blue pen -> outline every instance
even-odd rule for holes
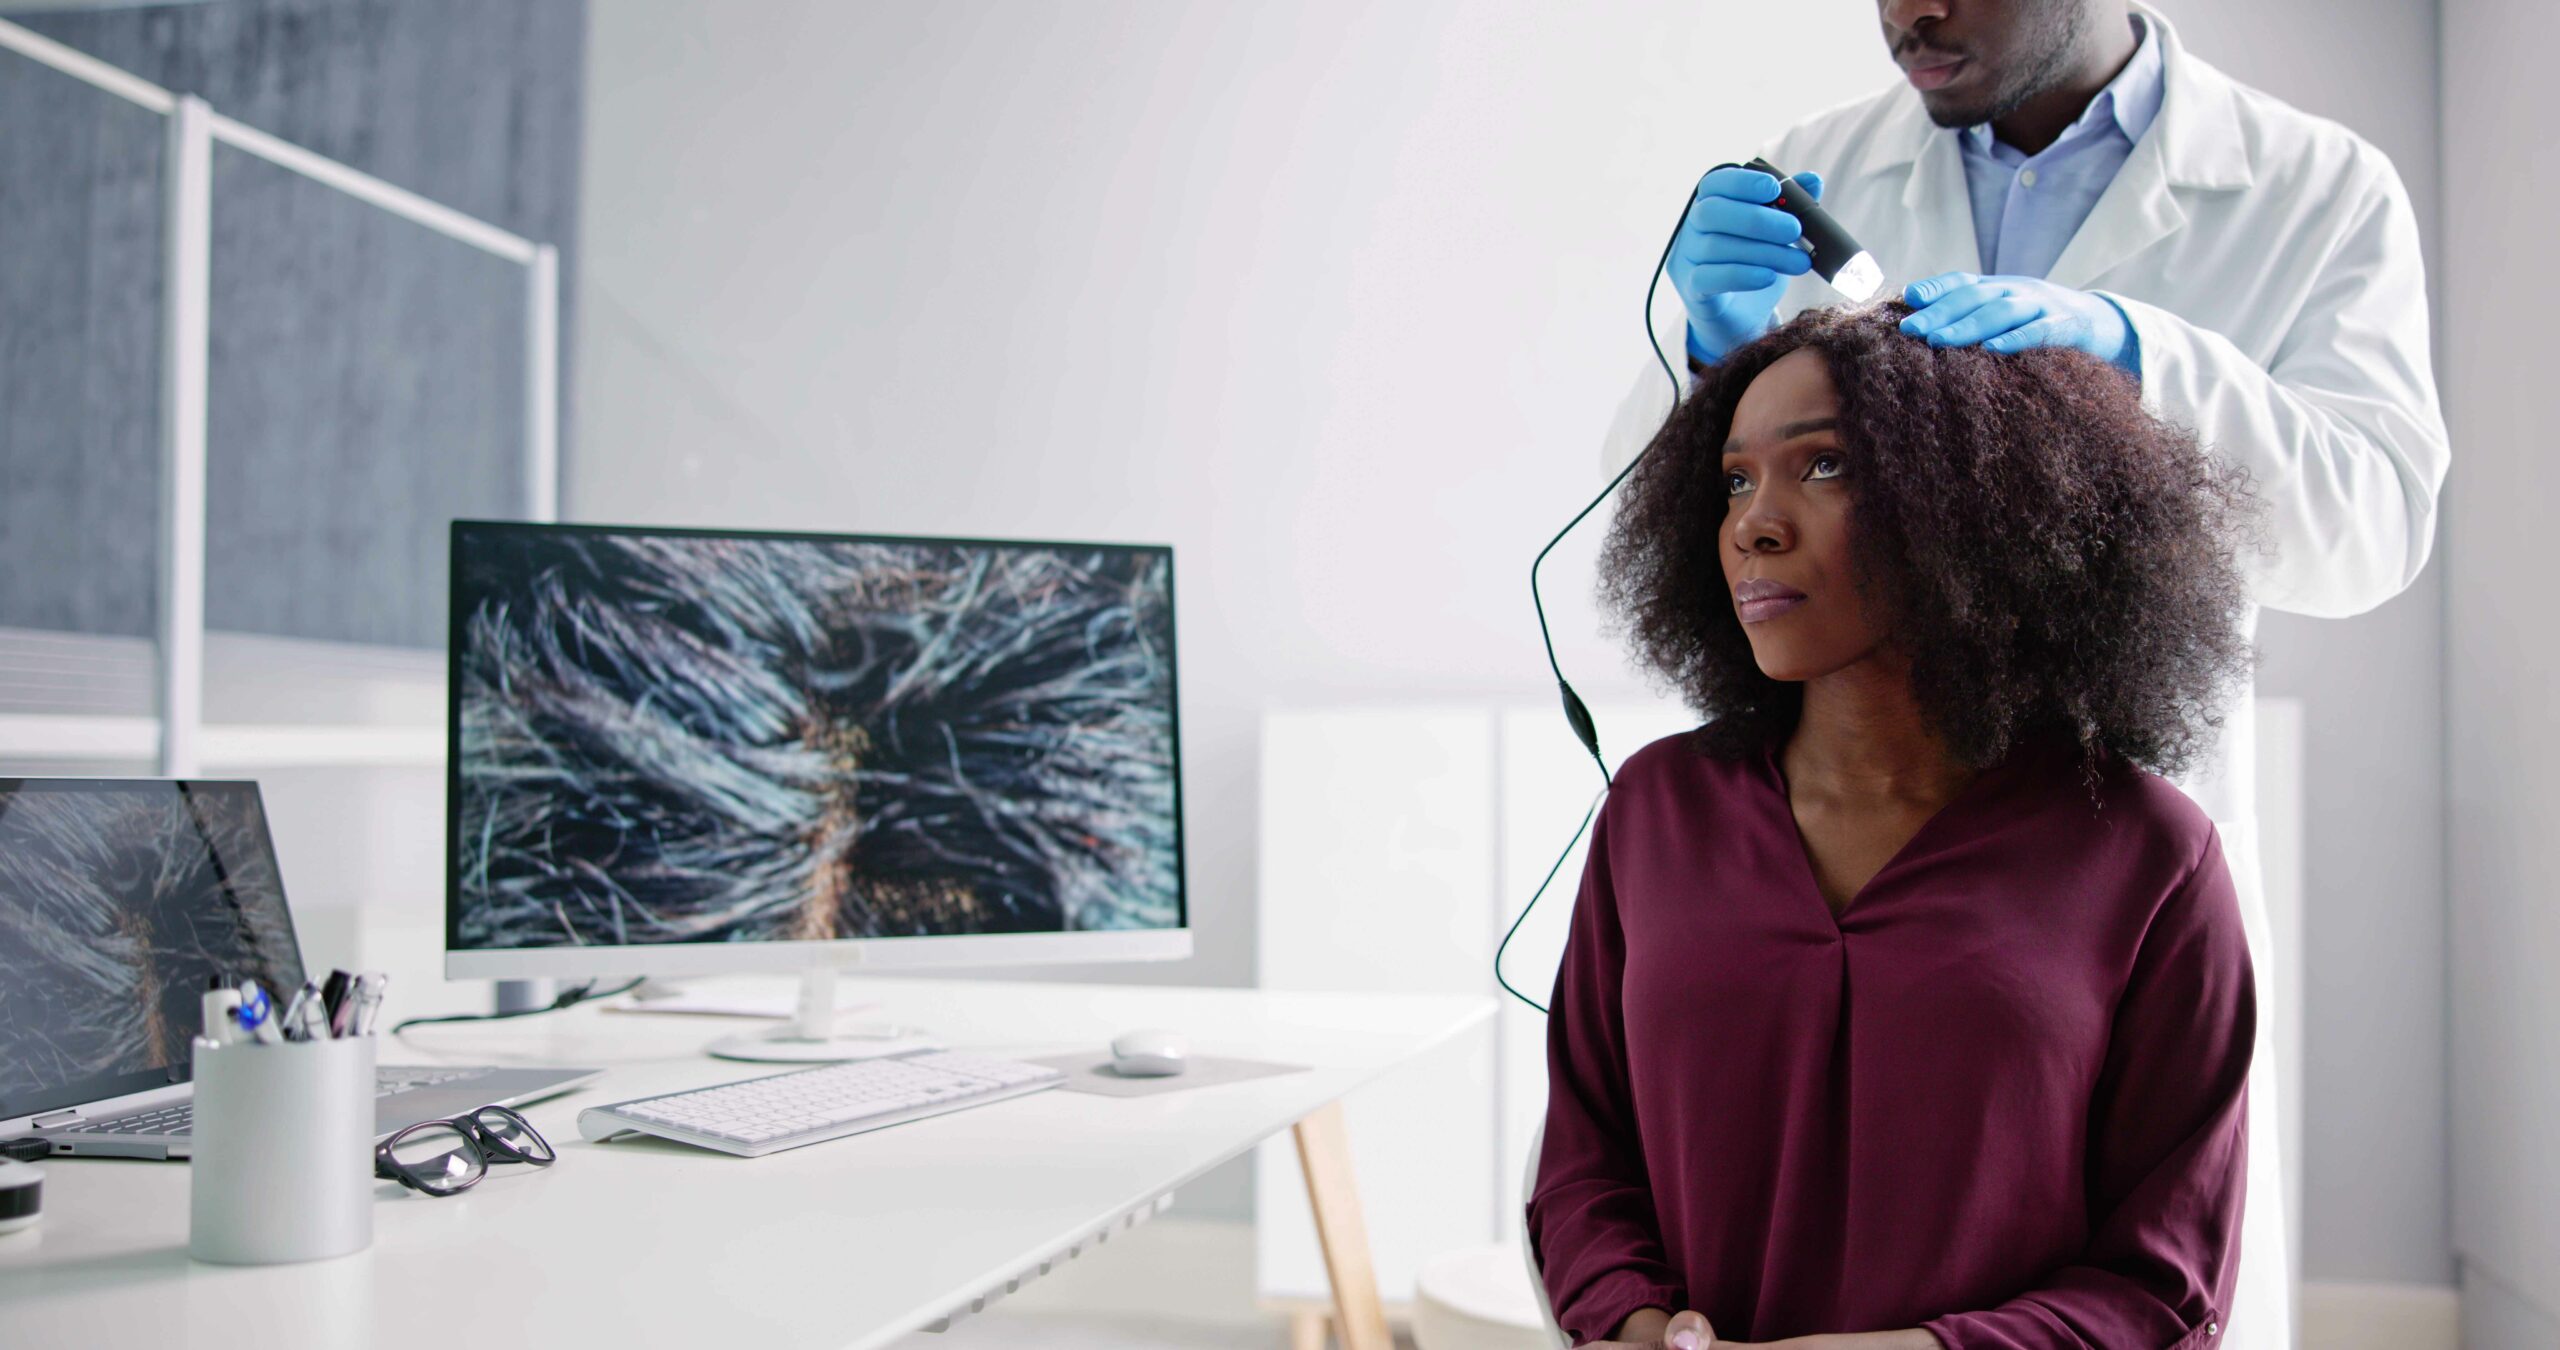
[[[239,1025],[256,1043],[270,1045],[282,1042],[282,1036],[276,1024],[274,1007],[265,991],[255,980],[247,980],[242,983]]]

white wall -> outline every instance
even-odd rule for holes
[[[1256,715],[1266,703],[1549,695],[1523,586],[1530,554],[1592,488],[1594,439],[1644,349],[1636,318],[1646,270],[1694,176],[1796,118],[1892,80],[1869,4],[1343,3],[858,4],[611,0],[592,17],[578,435],[567,470],[572,514],[592,519],[1167,541],[1177,546],[1196,960],[1127,977],[1242,984],[1252,976]],[[2264,691],[2306,701],[2310,739],[2308,1275],[2446,1281],[2438,593],[2432,573],[2411,595],[2350,624],[2268,619]],[[2246,5],[2170,4],[2190,42],[2240,76],[2356,126],[2397,157],[2433,224],[2433,10],[2387,0],[2272,0]],[[1593,698],[1641,693],[1592,616],[1589,538],[1559,550],[1547,575],[1566,667]]]
[[[2560,290],[2549,263],[2553,219],[2560,214],[2560,172],[2535,109],[2550,81],[2547,56],[2560,42],[2560,13],[2546,0],[2447,0],[2444,9],[2444,165],[2446,188],[2444,300],[2449,423],[2466,459],[2445,533],[2453,974],[2454,1238],[2463,1262],[2465,1333],[2476,1350],[2560,1345],[2560,1167],[2553,1150],[2560,1110],[2560,915],[2551,893],[2560,862],[2560,717],[2553,712],[2552,674],[2560,665],[2550,589],[2549,522],[2560,492],[2551,431],[2560,411],[2550,374],[2552,315]]]
[[[1543,670],[1524,583],[1533,548],[1595,489],[1598,431],[1645,349],[1638,319],[1648,265],[1705,163],[1747,151],[1799,110],[1848,98],[1892,74],[1865,12],[1845,7],[1791,24],[1806,47],[1850,54],[1701,88],[1734,35],[1687,4],[849,5],[620,0],[594,9],[589,127],[581,433],[568,469],[570,508],[580,518],[1168,541],[1177,546],[1188,801],[1200,957],[1167,978],[1243,983],[1251,978],[1255,721],[1265,703],[1373,694],[1537,693]],[[1591,618],[1589,547],[1559,554],[1550,578],[1564,659],[1595,689],[1631,684]]]

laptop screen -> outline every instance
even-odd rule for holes
[[[0,1120],[56,1109],[188,1079],[203,994],[214,976],[257,979],[279,1002],[302,984],[304,974],[257,785],[250,782],[0,779]]]

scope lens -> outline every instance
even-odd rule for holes
[[[1883,281],[1882,271],[1869,252],[1861,250],[1828,279],[1833,287],[1853,303],[1862,303],[1870,298],[1881,288]]]

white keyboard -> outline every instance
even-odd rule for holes
[[[582,1135],[593,1142],[638,1132],[743,1156],[757,1156],[1056,1087],[1066,1076],[1055,1068],[964,1053],[930,1052],[823,1066],[586,1109],[577,1118]]]

